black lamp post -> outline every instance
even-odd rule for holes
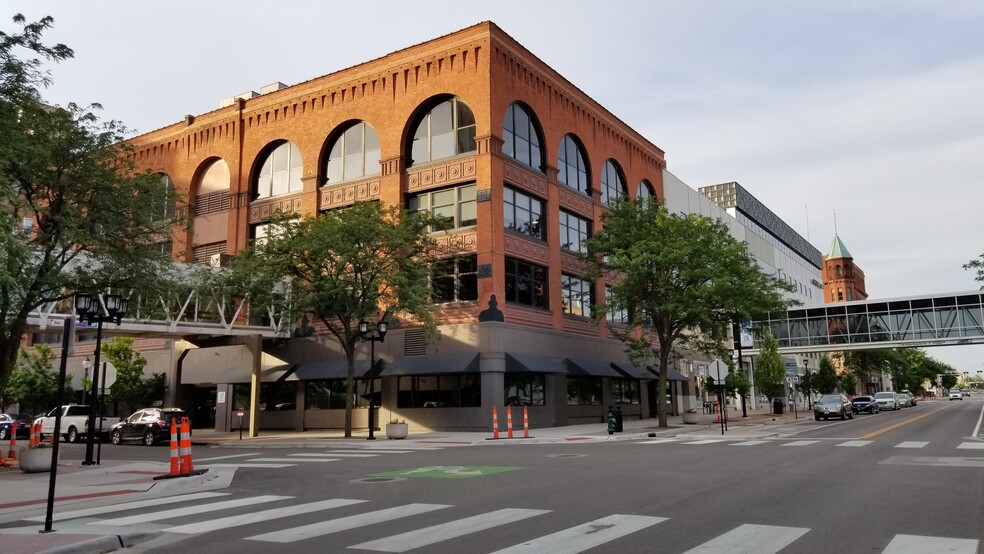
[[[93,296],[85,293],[75,293],[75,309],[81,323],[97,323],[97,340],[96,345],[93,377],[90,395],[93,401],[90,405],[86,441],[86,455],[82,465],[92,465],[96,463],[93,459],[93,452],[95,433],[96,402],[98,398],[99,380],[99,368],[102,333],[102,326],[104,322],[114,322],[119,325],[127,311],[128,300],[116,294],[98,295]]]
[[[805,375],[807,383],[807,389],[808,407],[812,412],[812,388],[813,390],[812,380],[810,376],[810,371],[808,363],[809,362],[808,358],[803,360],[804,365]]]
[[[369,411],[368,418],[369,434],[366,440],[375,440],[374,433],[375,422],[374,405],[374,378],[373,371],[375,367],[375,353],[374,348],[375,342],[383,342],[388,329],[388,325],[385,321],[381,320],[376,323],[376,329],[370,333],[370,324],[364,320],[359,322],[359,330],[362,340],[371,342],[371,360],[369,374]]]
[[[83,381],[88,380],[91,363],[88,356],[86,356],[82,363],[84,374]],[[82,388],[82,405],[86,404],[86,392],[84,382]]]

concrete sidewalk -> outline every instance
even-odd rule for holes
[[[168,463],[126,463],[103,459],[100,465],[82,466],[79,461],[62,461],[58,464],[52,527],[54,532],[44,533],[50,473],[23,473],[16,466],[0,469],[0,526],[0,552],[7,554],[68,553],[98,553],[114,551],[153,538],[158,533],[127,528],[109,528],[79,524],[76,520],[58,521],[59,513],[85,508],[225,488],[231,483],[236,469],[212,468],[202,475],[157,480],[153,477],[168,474]],[[621,433],[609,434],[605,423],[530,429],[531,438],[523,438],[522,427],[513,430],[514,439],[508,439],[505,429],[500,430],[499,440],[492,440],[492,432],[413,432],[399,443],[490,446],[495,445],[566,444],[629,440],[651,437],[696,436],[721,436],[721,428],[716,414],[698,414],[698,424],[683,424],[681,415],[668,417],[669,428],[658,428],[658,420],[625,420]],[[367,434],[364,430],[346,439],[341,431],[263,432],[257,437],[240,436],[239,432],[221,433],[196,429],[192,442],[197,447],[220,446],[230,448],[324,448],[332,446],[365,446]],[[765,410],[750,412],[743,418],[739,410],[730,410],[726,436],[743,439],[776,436],[795,431],[797,424],[808,421],[809,413],[773,415]],[[376,444],[393,442],[380,431]],[[6,459],[7,451],[5,446],[0,452]]]

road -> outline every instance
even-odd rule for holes
[[[166,505],[93,507],[78,520],[102,526],[141,526],[162,531],[161,536],[132,550],[147,552],[173,552],[178,548],[213,554],[252,552],[546,552],[638,552],[685,553],[790,552],[980,553],[984,527],[984,436],[979,436],[984,403],[977,399],[957,402],[926,402],[912,408],[844,421],[816,422],[811,417],[781,430],[784,435],[750,440],[727,435],[590,443],[459,446],[388,441],[343,443],[328,449],[288,449],[196,448],[196,467],[219,464],[239,466],[230,488]],[[103,456],[166,460],[167,448],[104,445]]]

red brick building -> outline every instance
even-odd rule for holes
[[[652,372],[627,364],[622,345],[608,337],[607,324],[594,325],[590,318],[591,304],[604,301],[606,283],[585,281],[577,253],[599,222],[609,199],[618,195],[662,195],[663,152],[576,87],[491,22],[486,22],[290,87],[279,83],[223,101],[220,108],[132,139],[138,163],[162,174],[189,199],[189,226],[173,239],[173,255],[183,261],[206,263],[216,255],[234,254],[263,232],[274,210],[312,215],[359,201],[374,201],[448,215],[455,220],[455,230],[439,239],[448,254],[462,255],[435,274],[442,321],[440,345],[425,345],[413,329],[395,329],[376,350],[388,362],[378,387],[378,406],[421,427],[487,428],[492,405],[529,404],[533,425],[552,425],[603,420],[605,409],[619,404],[628,416],[651,417],[655,395]],[[322,396],[334,393],[340,355],[327,336],[296,338],[274,355],[290,367],[270,395],[289,410],[260,419],[266,427],[310,428],[339,426],[340,414]],[[228,428],[230,411],[240,395],[234,377],[211,376],[204,362],[189,356],[171,368],[187,402],[187,394],[217,399],[216,428]],[[502,317],[478,321],[494,294]]]

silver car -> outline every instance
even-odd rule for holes
[[[875,394],[874,398],[878,404],[880,410],[898,410],[900,407],[898,398],[895,392],[887,391],[883,391]]]
[[[815,420],[819,421],[822,418],[826,420],[831,417],[840,417],[840,419],[853,419],[854,414],[851,402],[844,394],[825,394],[814,404],[813,409]]]
[[[906,394],[902,393],[896,393],[896,398],[897,396],[899,408],[906,408],[911,407],[909,398]]]

